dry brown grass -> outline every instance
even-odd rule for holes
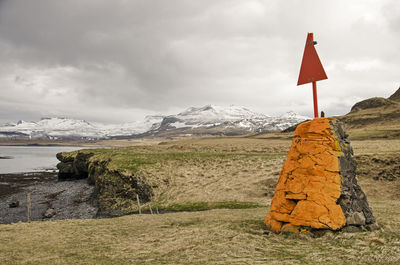
[[[195,139],[166,143],[160,146],[163,150],[178,151],[186,151],[198,153],[217,154],[217,156],[197,156],[184,159],[163,161],[154,166],[152,165],[142,171],[150,180],[156,180],[151,184],[159,186],[155,190],[153,201],[164,204],[211,201],[229,201],[252,202],[264,205],[268,202],[272,194],[271,190],[274,186],[290,142],[279,140],[273,140],[269,143],[263,140],[236,138]]]
[[[378,156],[382,154],[389,153],[400,153],[400,139],[378,139],[374,140],[355,140],[351,141],[351,144],[354,150],[354,155],[374,154]]]
[[[0,226],[0,264],[320,264],[400,264],[400,195],[396,190],[400,190],[400,181],[376,181],[368,174],[360,176],[359,181],[367,195],[374,213],[383,230],[374,232],[327,234],[320,238],[287,235],[263,234],[265,228],[263,222],[268,209],[268,205],[282,165],[290,145],[290,139],[260,138],[226,138],[188,139],[164,143],[147,147],[135,147],[138,152],[181,152],[229,154],[212,158],[199,156],[193,156],[176,160],[168,160],[145,168],[144,173],[149,174],[156,179],[169,180],[156,189],[155,201],[167,203],[184,203],[190,201],[226,201],[253,202],[259,204],[261,208],[247,209],[217,209],[208,211],[172,213],[157,215],[135,215],[108,219],[21,223]],[[356,156],[361,155],[379,157],[400,153],[400,140],[365,140],[352,142]],[[364,170],[371,170],[365,166]]]
[[[157,185],[153,202],[168,205],[176,203],[224,201],[252,202],[264,205],[269,203],[283,163],[291,143],[291,139],[261,139],[232,137],[234,138],[205,138],[189,139],[171,142],[165,142],[158,146],[146,147],[145,151],[158,152],[186,152],[216,154],[229,154],[228,156],[214,157],[195,156],[181,159],[161,161],[155,165],[150,165],[142,170],[142,174],[146,175],[153,185]],[[400,153],[400,139],[390,140],[377,139],[373,140],[351,141],[357,160],[360,155],[367,155],[373,157],[379,157]],[[396,182],[378,182],[373,180],[372,177],[364,177],[359,180],[362,187],[374,198],[379,198],[384,195],[388,198],[400,198],[400,184]],[[372,171],[375,166],[373,163],[362,164],[366,172]]]
[[[267,184],[276,182],[283,156],[276,157],[262,156],[247,156],[239,155],[226,158],[201,158],[190,160],[169,161],[164,163],[158,167],[149,169],[144,172],[148,176],[157,174],[159,178],[163,180],[167,179],[168,183],[158,183],[158,189],[155,189],[156,194],[153,199],[160,202],[172,204],[173,203],[179,203],[203,201],[231,201],[254,202],[265,204],[271,187]]]
[[[189,213],[185,212],[159,215],[134,215],[110,219],[86,220],[73,220],[50,222],[21,223],[0,226],[0,237],[2,241],[0,248],[0,264],[7,264],[350,264],[400,264],[400,240],[400,203],[396,201],[373,201],[372,206],[378,219],[384,227],[383,231],[373,232],[333,234],[329,233],[319,239],[306,236],[278,235],[264,235],[263,220],[268,208],[236,210],[215,210]]]

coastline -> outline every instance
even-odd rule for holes
[[[95,218],[97,213],[97,208],[94,206],[91,198],[95,187],[88,184],[87,179],[64,181],[59,181],[56,172],[26,172],[28,173],[6,174],[0,174],[0,224],[6,224],[27,221],[27,194],[31,193],[31,221],[59,220],[66,219],[82,219]],[[13,203],[19,205],[16,207],[10,207]]]
[[[152,145],[156,145],[162,142],[169,140],[165,138],[160,137],[158,138],[141,138],[119,139],[114,139],[88,140],[27,140],[16,140],[0,139],[0,146],[68,146],[97,147],[101,148],[104,147],[120,147],[135,146]]]
[[[85,146],[83,147],[99,146],[99,142],[95,141],[56,141],[26,140],[0,140],[0,146]]]

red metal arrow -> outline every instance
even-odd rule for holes
[[[308,33],[305,47],[301,65],[297,86],[302,85],[308,83],[313,83],[313,91],[314,113],[314,117],[317,118],[318,116],[318,109],[317,96],[316,81],[324,80],[328,78],[327,76],[314,46],[315,45],[313,37],[313,33]]]

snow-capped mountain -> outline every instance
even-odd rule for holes
[[[158,128],[164,116],[148,116],[141,122],[136,122],[120,124],[111,124],[91,123],[84,120],[79,120],[64,118],[43,118],[37,122],[31,122],[19,121],[16,123],[10,123],[0,126],[0,137],[13,138],[44,139],[98,139],[109,138],[115,136],[129,136],[143,133],[154,128]]]
[[[301,116],[293,112],[289,112],[279,117],[273,117],[259,113],[254,112],[244,107],[236,106],[223,107],[212,105],[207,105],[200,108],[190,108],[176,115],[170,115],[165,117],[157,131],[176,129],[191,129],[191,131],[198,128],[205,129],[213,129],[218,128],[228,130],[239,130],[238,134],[252,132],[275,131],[280,131],[310,118]]]
[[[230,106],[225,108],[223,107],[211,105],[207,105],[200,108],[196,108],[192,107],[176,115],[170,115],[163,119],[162,126],[164,126],[167,124],[176,128],[185,127],[189,127],[194,128],[204,126],[215,126],[220,125],[224,123],[233,123],[239,121],[251,120],[254,121],[263,121],[270,118],[270,117],[266,115],[253,112],[246,108],[237,106]]]
[[[156,115],[152,116],[146,116],[143,121],[137,121],[128,123],[118,124],[110,124],[106,125],[99,123],[94,123],[101,131],[103,138],[107,138],[115,136],[128,136],[142,134],[149,131],[159,128],[164,117],[160,115]]]
[[[186,134],[243,134],[253,132],[280,131],[310,118],[290,112],[278,117],[273,117],[259,113],[254,112],[244,107],[234,106],[224,107],[212,105],[207,105],[200,108],[193,107],[175,115],[164,116],[160,115],[154,116],[146,116],[144,120],[121,124],[104,124],[65,118],[43,118],[37,122],[30,122],[20,121],[16,123],[8,123],[0,127],[0,138],[17,139],[23,138],[26,139],[103,139],[121,136],[146,136],[150,135],[161,136],[170,136]]]

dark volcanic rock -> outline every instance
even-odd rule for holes
[[[162,121],[160,127],[161,128],[173,128],[170,125],[170,124],[181,121],[178,118],[174,117],[165,117]]]
[[[353,157],[353,150],[348,139],[348,135],[345,130],[342,122],[335,120],[331,120],[331,126],[334,131],[343,154],[339,156],[340,173],[342,177],[341,190],[341,194],[338,200],[338,203],[341,207],[346,218],[346,226],[352,225],[357,226],[364,226],[369,225],[370,227],[378,227],[376,220],[368,203],[366,196],[357,182],[356,173],[356,163]],[[375,226],[370,225],[375,224]]]
[[[93,153],[86,153],[78,152],[74,160],[73,166],[74,165],[75,174],[77,177],[78,178],[87,178],[88,176],[88,171],[89,159],[92,155],[93,157]]]
[[[74,168],[73,166],[73,162],[69,162],[65,163],[63,162],[61,162],[57,164],[57,168],[59,171],[58,175],[58,179],[61,180],[71,179],[75,174]]]
[[[9,203],[9,208],[15,208],[19,206],[20,204],[18,200],[14,200]]]
[[[83,179],[88,177],[88,171],[89,159],[94,153],[78,152],[75,157],[67,156],[63,155],[63,153],[57,153],[57,157],[61,162],[56,165],[59,170],[58,176],[59,180],[76,179]]]

